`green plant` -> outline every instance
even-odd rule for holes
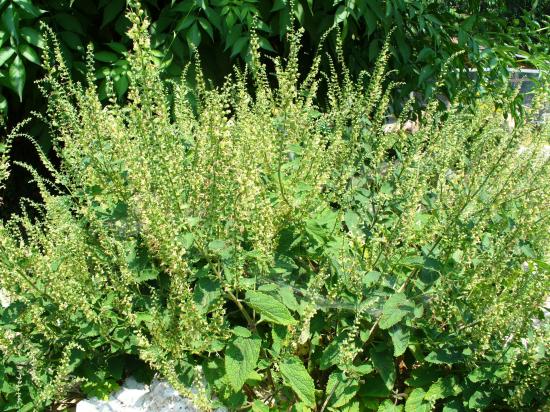
[[[40,204],[27,201],[25,211],[0,225],[0,287],[13,303],[1,310],[0,367],[4,369],[0,405],[7,410],[42,409],[78,384],[90,393],[106,393],[122,375],[119,365],[124,356],[138,356],[206,411],[219,402],[233,409],[308,411],[419,410],[534,409],[548,398],[548,324],[540,312],[549,286],[548,255],[548,159],[544,152],[550,124],[521,123],[510,131],[491,100],[479,101],[473,114],[453,106],[445,113],[437,112],[437,101],[429,103],[418,132],[383,131],[393,85],[383,88],[389,46],[387,42],[368,85],[352,79],[340,52],[329,73],[320,73],[321,51],[304,77],[299,69],[300,30],[289,32],[290,56],[274,59],[276,85],[262,61],[259,37],[251,36],[251,63],[214,89],[207,88],[196,56],[196,88],[188,87],[185,75],[180,82],[162,82],[158,55],[152,48],[143,11],[129,12],[133,50],[127,53],[129,86],[127,103],[118,102],[114,85],[105,88],[108,103],[102,104],[94,81],[93,52],[89,50],[88,85],[73,82],[56,40],[51,38],[53,54],[45,61],[46,79],[39,84],[50,101],[45,119],[52,128],[60,169],[40,155],[52,178],[44,178],[25,163],[43,199]],[[318,104],[319,87],[326,87],[326,107]],[[18,128],[8,142],[26,137]],[[536,108],[549,97],[542,88]]]
[[[29,0],[18,0],[11,2],[4,0],[0,2],[1,23],[0,28],[0,85],[14,91],[21,101],[23,97],[23,92],[27,76],[24,62],[28,61],[36,65],[40,64],[39,51],[43,46],[40,34],[34,27],[26,23],[39,17],[44,13]],[[7,99],[0,94],[0,117],[5,117],[7,110]]]
[[[183,66],[190,61],[195,46],[200,50],[205,76],[219,86],[235,64],[243,65],[250,57],[250,36],[254,27],[261,49],[274,55],[287,53],[289,46],[285,39],[291,18],[295,18],[298,26],[305,28],[301,71],[308,67],[322,36],[335,25],[341,29],[331,31],[324,49],[335,58],[338,38],[342,41],[345,60],[353,74],[372,69],[380,48],[389,32],[393,30],[388,67],[389,79],[403,83],[393,91],[392,108],[398,114],[411,92],[422,95],[417,110],[429,99],[443,66],[454,55],[439,95],[455,99],[460,96],[467,105],[481,94],[497,94],[508,80],[508,68],[529,65],[548,73],[547,2],[481,2],[472,0],[452,2],[426,0],[296,1],[279,1],[253,0],[241,2],[227,0],[193,1],[146,0],[141,3],[151,19],[151,40],[157,58],[167,68],[162,72],[165,78],[179,79]],[[92,43],[96,52],[95,72],[103,102],[108,80],[114,81],[117,98],[124,100],[129,81],[126,54],[131,45],[126,33],[129,23],[124,14],[125,0],[91,2],[87,0],[3,0],[0,5],[3,44],[0,48],[0,56],[8,59],[0,67],[0,108],[8,130],[35,111],[42,111],[46,104],[34,83],[45,73],[36,63],[35,54],[42,48],[38,22],[44,22],[58,34],[61,49],[73,78],[83,81],[86,73],[85,52],[87,43]],[[11,200],[23,196],[37,196],[26,192],[21,182],[28,178],[24,172],[12,174],[11,192],[2,211],[3,219],[19,208]],[[48,129],[37,120],[28,126],[46,153],[51,149],[51,138]],[[13,157],[38,166],[30,146],[22,144],[11,153]],[[513,100],[505,99],[516,118],[521,114],[522,94]],[[482,75],[472,79],[469,72],[473,67]]]

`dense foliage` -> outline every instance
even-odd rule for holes
[[[399,112],[411,91],[425,97],[416,101],[422,103],[433,94],[435,79],[440,76],[443,65],[452,57],[445,81],[437,94],[469,102],[478,95],[491,93],[507,82],[510,68],[535,67],[548,74],[549,26],[548,17],[550,10],[548,1],[476,0],[445,1],[441,0],[362,0],[355,1],[299,0],[293,1],[237,0],[143,0],[142,5],[152,22],[150,29],[155,58],[164,65],[163,78],[179,79],[182,67],[190,61],[194,46],[200,49],[205,77],[220,86],[234,64],[242,66],[250,57],[250,35],[254,26],[263,51],[272,55],[285,55],[289,48],[286,35],[291,17],[305,30],[302,41],[304,49],[299,70],[303,73],[307,70],[323,35],[331,29],[324,49],[335,58],[337,39],[342,41],[344,57],[354,76],[364,69],[371,70],[386,36],[392,31],[388,64],[388,78],[402,83],[392,91],[392,109]],[[66,63],[74,79],[84,80],[86,71],[86,45],[94,44],[95,77],[100,87],[99,96],[105,103],[107,82],[112,80],[118,100],[125,99],[129,81],[127,53],[132,43],[126,35],[129,23],[124,14],[127,0],[0,0],[0,124],[4,119],[7,131],[29,116],[32,111],[43,111],[46,103],[35,82],[45,74],[38,55],[45,49],[39,23],[45,23],[57,33]],[[24,195],[38,201],[37,195],[26,183],[29,177],[26,172],[18,170],[13,173],[0,217],[4,219],[11,213],[20,211],[16,199]],[[52,137],[43,122],[33,121],[26,128],[50,156]],[[11,152],[12,158],[40,167],[31,145],[20,141]],[[515,116],[521,115],[522,93],[515,99],[504,99]],[[459,93],[466,87],[467,93]]]
[[[7,154],[2,159],[2,180],[13,166],[29,169],[43,202],[23,201],[25,211],[0,225],[0,289],[10,305],[0,310],[0,409],[8,411],[40,410],[75,391],[101,396],[112,390],[123,375],[130,372],[142,377],[157,371],[206,411],[219,402],[233,409],[314,411],[393,411],[537,409],[548,399],[548,349],[550,327],[542,309],[550,283],[548,259],[548,124],[523,123],[510,130],[490,99],[477,102],[474,112],[452,108],[438,113],[436,100],[429,103],[418,131],[402,131],[405,114],[391,131],[383,127],[393,87],[383,88],[388,42],[368,83],[352,80],[340,51],[327,74],[320,73],[322,50],[305,77],[299,73],[299,46],[302,31],[289,33],[290,57],[274,59],[275,86],[262,59],[260,37],[252,36],[250,65],[228,77],[221,88],[208,89],[197,58],[193,89],[185,82],[163,82],[163,66],[152,46],[143,12],[130,12],[132,49],[128,54],[128,102],[118,103],[115,82],[106,84],[107,104],[102,104],[94,79],[92,51],[88,51],[90,72],[86,87],[72,80],[55,38],[41,87],[49,102],[45,121],[51,129],[59,169],[41,154],[49,179],[25,164],[9,165]],[[9,139],[8,149],[20,139],[30,139],[17,128]],[[326,108],[318,105],[319,88],[326,90]],[[542,90],[534,110],[549,97]],[[187,389],[192,382],[199,390],[194,394]]]
[[[466,80],[465,68],[492,69],[483,80],[484,86],[507,75],[506,69],[521,64],[548,69],[548,61],[541,58],[548,49],[548,17],[550,5],[547,1],[499,1],[383,0],[338,1],[305,0],[285,1],[248,0],[244,1],[220,0],[201,1],[189,0],[144,0],[143,4],[153,20],[151,29],[153,46],[157,51],[157,58],[167,66],[166,76],[179,77],[182,65],[189,61],[193,47],[200,47],[203,58],[208,61],[206,76],[221,82],[235,60],[248,61],[251,30],[255,26],[261,48],[280,54],[289,48],[285,38],[291,16],[295,16],[305,32],[308,53],[312,55],[324,33],[334,25],[340,25],[346,58],[353,73],[372,67],[387,34],[392,30],[390,69],[397,69],[399,79],[407,83],[395,95],[403,97],[413,90],[430,96],[434,78],[438,75],[444,62],[457,50],[465,51],[465,55],[453,62],[454,69],[463,73],[448,76],[444,92],[452,96],[457,92],[459,78]],[[124,14],[127,0],[90,2],[86,0],[1,0],[0,5],[0,112],[7,114],[9,100],[11,115],[18,121],[29,113],[28,107],[43,104],[32,81],[42,76],[39,55],[44,45],[37,22],[44,21],[59,34],[62,50],[74,75],[85,75],[85,46],[92,41],[96,48],[96,76],[99,81],[111,75],[117,96],[123,96],[128,86],[128,65],[126,55],[130,42],[125,34],[129,24]],[[335,34],[327,48],[334,54]],[[25,104],[19,104],[24,95]]]

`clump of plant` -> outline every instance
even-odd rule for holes
[[[26,165],[44,200],[39,204],[23,201],[26,212],[0,224],[0,287],[12,302],[0,312],[0,377],[0,406],[6,410],[40,409],[76,390],[107,394],[124,374],[125,361],[138,357],[206,411],[222,403],[233,410],[356,411],[492,410],[507,408],[534,410],[547,398],[549,326],[541,311],[548,291],[548,157],[545,153],[550,125],[525,123],[509,130],[491,101],[479,102],[474,113],[452,109],[437,113],[437,102],[429,104],[418,132],[383,131],[393,84],[385,85],[386,44],[376,69],[354,82],[341,61],[329,61],[331,73],[319,73],[320,51],[306,77],[298,74],[300,31],[290,32],[290,56],[271,60],[269,72],[254,36],[250,66],[229,76],[222,88],[208,88],[196,57],[196,89],[187,87],[185,69],[181,82],[163,83],[149,40],[147,20],[139,10],[127,14],[132,23],[128,102],[120,105],[111,86],[109,104],[102,105],[91,74],[87,86],[72,82],[55,41],[45,64],[48,74],[40,86],[50,101],[45,121],[51,127],[59,168],[42,156],[50,177],[42,176]],[[326,90],[326,107],[317,105],[318,90]],[[11,139],[25,137],[18,130]]]

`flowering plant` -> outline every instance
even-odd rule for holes
[[[54,37],[41,88],[50,100],[46,121],[51,127],[60,167],[41,156],[50,176],[42,176],[25,164],[42,196],[42,204],[23,203],[25,211],[0,225],[0,287],[12,303],[0,311],[0,367],[5,389],[0,390],[0,405],[6,410],[40,409],[78,388],[88,393],[107,393],[139,358],[207,411],[220,402],[233,409],[269,410],[429,410],[438,405],[450,410],[537,407],[548,396],[548,323],[531,321],[540,317],[549,283],[547,258],[548,246],[548,157],[544,154],[549,124],[524,123],[509,130],[491,101],[479,102],[474,114],[452,106],[448,112],[437,112],[437,102],[429,104],[418,129],[411,134],[397,127],[385,132],[384,123],[393,84],[384,86],[387,43],[367,86],[352,79],[341,60],[330,63],[331,73],[319,73],[320,52],[305,79],[298,74],[300,31],[291,32],[289,57],[264,63],[256,38],[248,70],[235,72],[221,88],[209,88],[201,74],[198,55],[194,66],[197,88],[187,87],[187,68],[178,83],[163,83],[147,34],[148,21],[139,10],[129,12],[134,49],[128,57],[131,68],[128,103],[120,104],[112,87],[110,104],[101,105],[92,77],[86,87],[71,80]],[[26,137],[17,129],[10,139]],[[326,97],[322,107],[317,98],[321,91]]]

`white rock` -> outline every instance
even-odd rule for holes
[[[134,378],[130,377],[125,381],[120,390],[110,396],[109,400],[105,401],[94,398],[81,401],[76,405],[76,412],[201,412],[193,404],[190,399],[182,397],[179,394],[171,385],[163,381],[155,380],[149,385],[145,385],[136,381]],[[225,412],[225,408],[219,408],[216,412]]]
[[[5,292],[1,289],[0,290],[0,305],[4,308],[8,307],[10,305],[11,301],[10,299]]]
[[[93,398],[89,400],[84,400],[79,402],[76,407],[76,412],[112,412],[116,410],[111,407],[116,405],[110,405],[110,403],[105,401],[100,400],[96,398]],[[121,412],[123,411],[119,409]]]
[[[138,407],[142,405],[144,401],[144,399],[148,392],[146,389],[133,389],[125,388],[120,390],[114,395],[115,399],[125,406]]]

